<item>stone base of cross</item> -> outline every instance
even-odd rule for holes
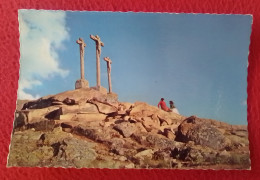
[[[87,80],[83,79],[80,79],[76,81],[75,85],[75,89],[85,88],[89,88],[89,82]]]
[[[100,87],[94,86],[96,87],[91,87],[91,88],[96,90],[104,94],[107,94],[107,89],[101,86]]]
[[[108,93],[110,92],[107,93],[107,98],[110,99],[118,99],[118,95],[116,93],[112,92]]]

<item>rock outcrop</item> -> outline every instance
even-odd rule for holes
[[[20,109],[17,109],[8,163],[9,166],[51,166],[74,167],[79,168],[84,167],[107,168],[212,168],[230,167],[229,168],[250,168],[248,144],[248,135],[246,126],[237,126],[214,120],[195,117],[196,116],[186,117],[178,114],[167,112],[143,102],[130,103],[124,102],[119,102],[116,94],[108,94],[96,90],[92,88],[87,88],[64,92],[56,95],[43,97],[35,101],[23,101],[24,105],[19,105]]]
[[[177,140],[183,142],[194,141],[195,143],[196,144],[209,147],[215,149],[222,149],[226,147],[224,146],[227,146],[228,141],[218,128],[206,120],[198,118],[194,116],[191,116],[183,121],[178,128]]]

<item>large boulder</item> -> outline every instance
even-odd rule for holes
[[[182,147],[184,145],[183,143],[174,141],[169,139],[162,135],[158,134],[149,133],[141,132],[136,133],[132,133],[134,134],[130,137],[139,143],[140,144],[147,147],[152,147],[160,149],[173,148],[178,147]]]
[[[143,117],[151,116],[152,115],[158,111],[159,111],[159,109],[153,106],[146,104],[148,103],[140,102],[135,102],[132,109],[131,108],[130,116]]]
[[[15,116],[14,125],[14,129],[23,127],[23,126],[27,124],[27,118],[26,114],[20,111],[16,111]]]
[[[164,111],[156,107],[143,102],[135,102],[129,114],[133,119],[137,119],[138,120],[145,117],[150,117],[154,120],[159,120],[161,124],[164,122],[167,124],[172,124],[178,122],[179,122],[185,119],[185,117],[181,115],[175,113],[169,112]]]
[[[97,100],[98,99],[92,99],[94,100],[90,100],[87,102],[91,103],[96,106],[99,112],[99,113],[106,114],[116,113],[118,110],[116,106],[113,106],[113,105],[106,102],[102,102]]]
[[[59,125],[63,128],[68,128],[72,129],[72,128],[77,126],[79,125],[83,125],[87,127],[100,128],[104,127],[103,126],[103,121],[99,120],[101,121],[91,121],[85,120],[81,121],[73,120],[69,121],[65,121],[61,120],[63,121],[56,121],[56,124],[61,124]]]
[[[37,121],[37,120],[45,117],[45,115],[49,114],[51,112],[59,109],[58,107],[50,106],[50,107],[39,109],[32,109],[26,112],[26,111],[23,112],[28,113],[28,123],[35,121]]]
[[[41,98],[37,100],[27,102],[23,105],[22,110],[31,109],[38,109],[45,108],[51,106],[53,101],[56,101],[51,97],[47,98]]]
[[[66,114],[62,115],[64,114],[60,115],[59,119],[61,121],[59,122],[64,121],[72,121],[76,119],[77,114],[75,113],[68,113]]]
[[[83,113],[81,114],[77,114],[75,118],[75,121],[83,122],[86,121],[86,122],[89,121],[98,121],[105,120],[106,116],[107,115],[95,113]]]
[[[121,110],[124,111],[122,110],[127,110],[131,108],[134,104],[133,103],[125,102],[120,102],[118,106],[120,111]]]
[[[91,126],[100,126],[100,128],[103,121],[106,117],[106,115],[102,114],[83,114],[67,113],[69,114],[62,115],[60,116],[60,120],[56,121],[57,124],[68,124],[73,127],[78,125],[82,125],[90,127]]]
[[[25,123],[25,124],[30,123],[37,122],[41,120],[42,119],[58,119],[61,112],[60,113],[60,108],[55,106],[50,106],[50,107],[39,109],[32,109],[17,111],[18,116],[16,117],[19,118],[19,122],[21,119],[22,118]]]
[[[66,98],[61,102],[67,105],[75,105],[76,103],[77,102],[73,99],[66,97],[68,98]],[[59,101],[58,100],[58,102],[59,102]],[[56,101],[56,103],[57,103],[57,102]]]
[[[197,144],[215,149],[220,149],[224,148],[227,144],[228,143],[226,138],[225,137],[218,128],[211,124],[211,123],[204,119],[198,118],[196,116],[192,116],[186,119],[179,125],[176,140],[179,141],[183,142],[194,141],[196,145]]]
[[[161,135],[157,134],[150,134],[146,137],[146,141],[153,146],[160,149],[170,148],[179,147],[183,145],[183,144],[169,139]]]
[[[60,106],[62,110],[62,114],[64,115],[65,114],[71,113],[75,113],[79,112],[80,106],[78,105],[74,105],[70,106],[66,105],[62,105]]]
[[[56,109],[46,114],[44,117],[51,120],[54,120],[57,119],[55,120],[59,119],[59,118],[62,113],[62,108],[57,108],[59,109]]]
[[[125,137],[130,137],[137,129],[135,125],[133,124],[135,123],[123,122],[122,123],[116,124],[114,127],[114,129],[118,131],[120,133]]]
[[[72,132],[76,134],[84,136],[97,142],[100,142],[106,144],[111,144],[111,139],[115,137],[120,137],[120,134],[116,131],[111,128],[113,127],[108,127],[104,129],[103,129],[99,127],[89,127],[81,124],[72,128]]]
[[[109,140],[108,141],[110,151],[114,153],[114,154],[123,155],[124,155],[127,150],[127,149],[123,147],[125,143],[125,140],[121,138],[113,138]]]
[[[134,158],[136,158],[140,161],[142,161],[146,159],[150,159],[150,161],[153,157],[154,152],[153,151],[152,149],[149,149],[142,151],[138,153],[135,155],[134,154]]]
[[[143,117],[145,118],[141,118],[143,119],[143,123],[142,123],[145,129],[149,132],[151,132],[153,130],[159,130],[160,126],[160,123],[158,119],[156,120],[153,119],[149,117]]]
[[[14,123],[14,129],[21,128],[25,129],[28,128],[33,128],[38,131],[44,131],[51,130],[55,127],[55,123],[54,119],[58,119],[61,113],[61,109],[58,107],[50,106],[50,107],[39,109],[32,109],[17,111]]]
[[[191,161],[196,164],[199,164],[205,162],[209,162],[213,163],[216,159],[217,151],[213,150],[212,149],[203,147],[199,145],[196,145],[189,143],[184,146],[179,148],[175,148],[171,150],[171,157],[184,161]]]
[[[79,112],[90,113],[99,113],[97,106],[93,104],[89,103],[81,103],[83,104],[79,104]]]
[[[27,124],[27,128],[33,128],[37,131],[52,131],[55,127],[55,122],[54,120],[42,119],[41,120],[34,122],[30,122],[32,123]]]
[[[138,132],[147,132],[147,131],[142,124],[143,123],[138,122],[136,123],[135,124],[137,131]]]
[[[108,102],[106,103],[112,104],[116,106],[118,105],[118,98],[116,94],[109,94],[101,92],[93,88],[80,88],[82,89],[78,89],[64,92],[54,95],[53,98],[54,99],[58,101],[63,101],[67,98],[69,98],[74,101],[79,103],[81,102],[85,102],[88,100],[95,98],[99,101],[104,102]]]
[[[58,106],[61,107],[62,111],[62,114],[73,113],[99,113],[99,112],[96,105],[89,103],[81,102],[83,103],[80,103],[76,105],[62,105]]]

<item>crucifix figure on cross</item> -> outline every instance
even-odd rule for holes
[[[97,78],[96,76],[97,80],[97,88],[99,89],[101,87],[100,78],[100,60],[101,50],[101,46],[104,47],[104,43],[101,41],[99,36],[97,34],[96,36],[90,35],[90,38],[95,41],[96,45],[96,65],[97,71],[96,69],[97,73],[96,71],[97,75],[96,73]]]
[[[110,58],[109,57],[105,57],[104,59],[107,63],[107,69],[108,77],[109,89],[109,93],[112,93],[112,89],[111,76],[111,66],[112,62]]]

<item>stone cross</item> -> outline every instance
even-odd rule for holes
[[[90,38],[95,41],[96,45],[96,65],[97,71],[96,69],[97,86],[98,90],[101,86],[100,79],[100,60],[101,50],[101,46],[105,47],[104,46],[104,45],[103,41],[102,43],[99,36],[97,34],[96,36],[90,35]]]
[[[84,75],[84,49],[86,46],[86,45],[83,40],[84,39],[80,38],[75,42],[78,44],[79,44],[80,52],[80,69],[81,77],[80,79],[76,81],[75,85],[75,89],[86,88],[90,87],[89,86],[89,84],[87,80],[85,80]]]
[[[84,49],[86,46],[86,45],[83,40],[84,39],[80,38],[75,42],[78,44],[79,44],[80,50],[80,63],[81,75],[81,79],[84,79]]]
[[[105,57],[104,59],[107,63],[107,69],[108,77],[109,89],[109,93],[112,93],[112,89],[111,78],[111,66],[112,62],[110,58],[109,57]]]

